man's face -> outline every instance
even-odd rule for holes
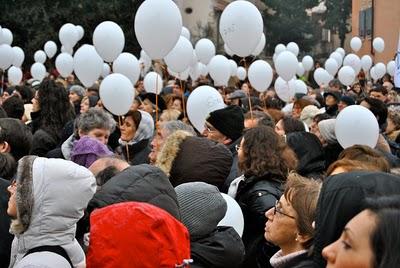
[[[386,102],[386,98],[387,99],[385,95],[384,96],[382,92],[375,91],[371,91],[370,93],[370,97],[372,98],[381,100],[382,102]]]
[[[161,150],[164,143],[167,137],[169,136],[167,131],[163,128],[161,126],[157,128],[157,133],[153,139],[151,143],[151,151],[149,155],[149,159],[151,164],[155,164],[157,159],[158,154]]]
[[[229,139],[223,134],[219,131],[213,126],[207,122],[206,121],[204,128],[203,133],[202,133],[204,137],[206,137],[209,139],[226,145],[230,143],[232,141]]]

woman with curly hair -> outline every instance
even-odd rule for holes
[[[278,134],[270,127],[258,127],[249,130],[245,133],[239,146],[237,146],[238,154],[238,164],[240,169],[244,175],[233,182],[229,190],[229,194],[235,197],[242,209],[245,223],[244,227],[243,240],[246,250],[245,267],[269,267],[269,258],[279,249],[271,247],[265,247],[266,242],[264,236],[265,216],[265,212],[274,206],[276,202],[282,195],[282,186],[285,182],[290,171],[296,169],[297,161],[295,154]],[[238,185],[236,195],[233,187],[240,181]]]
[[[68,92],[61,84],[51,80],[44,80],[40,85],[32,100],[33,108],[31,113],[32,121],[31,128],[32,126],[33,140],[30,154],[41,156],[45,156],[48,152],[56,147],[61,142],[61,133],[63,128],[66,123],[75,117],[74,110],[69,100]]]

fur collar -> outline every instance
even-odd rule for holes
[[[16,195],[17,215],[17,219],[13,220],[11,224],[10,229],[13,234],[20,234],[26,231],[30,224],[32,213],[34,199],[33,196],[33,176],[32,171],[33,163],[37,156],[26,156],[19,160],[17,172],[17,188]]]
[[[156,166],[160,168],[168,176],[170,176],[170,172],[172,168],[173,164],[174,161],[178,154],[180,150],[180,146],[184,140],[188,137],[193,136],[192,134],[186,131],[180,130],[178,130],[168,137],[165,142],[160,152],[157,157]]]

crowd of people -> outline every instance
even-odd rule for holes
[[[160,95],[145,92],[142,79],[135,86],[136,96],[129,111],[123,116],[112,115],[101,102],[98,83],[86,89],[73,76],[65,80],[53,74],[40,83],[27,81],[17,86],[2,84],[0,119],[0,267],[265,267],[400,267],[400,227],[400,89],[394,88],[390,75],[375,83],[362,79],[347,88],[334,78],[326,87],[317,87],[308,80],[308,94],[295,94],[292,101],[286,103],[279,99],[273,87],[263,93],[256,92],[249,82],[233,81],[232,87],[217,87],[227,107],[209,112],[201,132],[192,126],[186,113],[187,99],[193,89],[200,85],[212,85],[212,81],[205,76],[191,83],[168,79]],[[361,144],[342,149],[335,133],[335,118],[349,105],[362,105],[374,114],[381,130],[375,149]],[[233,226],[219,224],[229,209],[225,194],[233,198],[241,208],[244,222],[242,234]]]

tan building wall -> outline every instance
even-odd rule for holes
[[[372,31],[372,35],[362,39],[363,43],[361,50],[357,53],[360,57],[364,55],[371,55],[376,63],[381,62],[386,63],[393,59],[396,51],[400,32],[400,0],[352,0],[352,36],[359,36],[359,11],[372,7],[373,12]],[[372,43],[374,37],[380,37],[384,39],[385,43],[385,50],[381,53],[375,53],[372,48]]]

